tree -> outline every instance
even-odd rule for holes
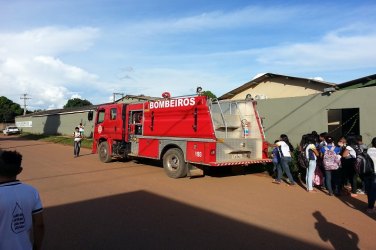
[[[0,122],[6,122],[4,123],[10,122],[14,122],[16,116],[22,115],[23,114],[23,110],[19,104],[15,103],[7,98],[3,96],[1,96],[0,99]]]
[[[85,99],[84,100],[79,98],[72,98],[74,99],[69,99],[65,105],[64,104],[64,108],[83,107],[84,106],[94,105],[92,103]]]
[[[207,90],[209,91],[205,91],[201,92],[204,93],[202,94],[212,99],[216,99],[217,98],[216,95],[214,95],[211,91]]]

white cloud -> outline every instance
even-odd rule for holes
[[[320,76],[316,77],[310,78],[317,81],[324,81],[323,77],[318,77]]]
[[[147,35],[165,33],[180,33],[190,31],[194,31],[206,29],[231,29],[250,26],[274,24],[286,21],[293,15],[299,14],[299,9],[293,7],[265,8],[254,6],[250,6],[244,8],[226,12],[222,11],[216,11],[206,12],[195,15],[184,17],[141,21],[137,21],[137,23],[126,24],[124,29],[127,33],[129,32],[135,35],[140,34],[149,34]]]
[[[264,48],[258,51],[250,51],[250,54],[257,55],[257,61],[266,65],[277,65],[282,69],[286,67],[298,67],[301,69],[328,70],[339,70],[361,68],[372,67],[376,67],[376,52],[375,48],[376,40],[376,30],[372,28],[360,34],[355,34],[353,28],[347,28],[328,33],[321,39],[315,42],[297,43],[267,48]]]
[[[283,20],[287,20],[290,15],[295,13],[295,9],[290,7],[289,9],[283,8],[271,8],[249,7],[236,10],[227,12],[219,11],[209,12],[194,16],[182,18],[175,21],[166,23],[167,25],[169,24],[177,30],[192,30],[212,28],[227,28],[242,27],[251,25],[277,23]]]
[[[190,70],[166,68],[151,68],[147,69],[136,70],[132,76],[133,80],[126,81],[126,83],[119,86],[124,86],[125,94],[141,94],[160,97],[163,92],[168,91],[174,96],[178,96],[190,94],[194,94],[197,86],[201,86],[205,90],[210,90],[216,94],[223,93],[228,89],[228,85],[230,82],[229,78],[203,71],[198,69],[196,70],[192,69]]]
[[[252,80],[253,80],[266,74],[267,73],[257,73],[253,78],[252,76]]]
[[[308,74],[332,71],[338,71],[363,69],[376,67],[376,52],[375,48],[376,40],[376,28],[365,25],[359,24],[358,25],[343,28],[329,32],[316,40],[317,41],[277,44],[272,47],[265,47],[243,50],[237,50],[222,52],[197,55],[190,55],[189,60],[180,56],[182,61],[203,61],[230,62],[234,69],[240,65],[242,67],[248,67],[259,72],[268,72],[284,74]]]
[[[91,82],[97,79],[97,75],[91,74],[80,68],[75,66],[68,65],[62,62],[61,60],[47,56],[38,56],[34,58],[34,62],[37,63],[40,68],[51,73],[55,76],[58,75],[62,75],[64,80],[70,80],[76,82],[87,81]]]
[[[77,94],[72,94],[70,98],[71,99],[76,99],[74,98],[83,99],[81,95]]]
[[[98,30],[93,28],[76,28],[70,29],[66,28],[47,27],[27,31],[19,33],[0,33],[0,75],[0,86],[2,90],[2,95],[9,97],[15,102],[19,102],[19,95],[26,93],[33,98],[27,102],[30,104],[29,109],[60,108],[64,105],[73,91],[79,91],[80,87],[89,86],[95,86],[99,77],[79,67],[65,63],[58,57],[62,54],[83,51],[89,49],[98,35]]]
[[[126,72],[127,77],[121,80],[123,84],[115,83],[107,85],[109,89],[120,90],[126,93],[152,95],[159,96],[164,91],[170,91],[174,95],[193,94],[196,86],[201,85],[204,89],[211,90],[214,94],[220,95],[248,81],[252,72],[268,72],[308,78],[314,76],[318,80],[327,80],[324,72],[333,71],[354,70],[358,68],[376,67],[376,51],[373,46],[376,42],[376,30],[372,27],[359,24],[355,26],[331,31],[314,41],[285,44],[278,44],[272,47],[265,47],[254,49],[203,54],[172,54],[156,55],[152,53],[144,56],[143,61],[148,61],[157,64],[161,62],[165,66],[145,68],[132,68],[132,72]]]
[[[9,56],[16,57],[20,57],[40,55],[48,55],[53,56],[58,55],[61,53],[81,51],[85,50],[92,46],[93,42],[99,35],[99,30],[91,27],[73,28],[44,27],[17,33],[0,33],[0,57],[5,57]]]

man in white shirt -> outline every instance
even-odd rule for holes
[[[22,183],[16,179],[17,175],[22,171],[21,163],[22,159],[22,155],[15,151],[0,151],[0,249],[24,250],[41,249],[41,246],[44,234],[43,209],[38,191],[34,187]]]
[[[80,149],[81,145],[81,141],[83,137],[81,133],[80,131],[79,133],[79,127],[75,127],[75,130],[73,134],[74,140],[74,157],[79,157]]]

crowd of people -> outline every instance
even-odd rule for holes
[[[319,134],[314,131],[312,133],[304,134],[297,149],[292,146],[287,135],[282,134],[279,139],[270,145],[273,149],[272,153],[275,176],[274,183],[281,184],[282,182],[283,171],[287,177],[286,182],[290,185],[297,185],[291,173],[290,167],[294,157],[298,167],[299,179],[309,193],[316,193],[318,188],[326,191],[328,195],[333,196],[350,195],[354,197],[360,194],[366,194],[368,199],[368,207],[366,212],[371,213],[376,213],[375,203],[376,197],[376,136],[372,141],[370,149],[363,143],[361,135],[351,135],[339,138],[337,141],[328,133],[323,133]],[[369,172],[364,172],[366,167],[371,168]]]

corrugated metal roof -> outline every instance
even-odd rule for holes
[[[314,83],[318,83],[326,85],[329,87],[334,87],[337,85],[336,84],[318,80],[314,79],[303,78],[290,76],[277,74],[271,73],[266,73],[262,75],[256,78],[255,78],[239,87],[219,97],[219,99],[228,99],[235,95],[236,95],[250,88],[251,86],[256,85],[268,79],[273,78],[284,78],[294,80],[301,80]]]
[[[101,105],[89,105],[87,106],[71,108],[61,109],[46,110],[32,113],[24,115],[18,116],[16,117],[28,117],[43,116],[59,114],[63,114],[76,113],[83,112],[87,111],[94,110]]]
[[[346,82],[342,83],[337,85],[338,88],[342,90],[347,89],[354,89],[359,88],[376,86],[376,74],[372,74],[374,75],[371,75],[360,78]]]

